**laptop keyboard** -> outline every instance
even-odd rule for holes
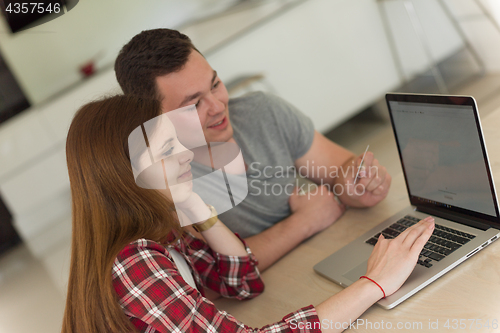
[[[432,266],[433,261],[439,261],[474,238],[476,236],[466,233],[437,224],[435,224],[435,230],[421,252],[417,263],[428,268]],[[410,227],[420,221],[418,218],[408,215],[406,216],[382,231],[385,238],[390,239],[394,238],[409,227]],[[375,245],[381,233],[379,233],[366,241],[367,244]]]

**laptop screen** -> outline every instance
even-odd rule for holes
[[[496,203],[496,198],[480,130],[479,120],[474,108],[474,100],[470,98],[470,103],[460,103],[456,105],[451,102],[447,103],[440,103],[439,97],[427,99],[428,102],[412,101],[410,96],[410,101],[388,100],[393,126],[411,201],[415,205],[424,205],[464,213],[478,213],[479,217],[493,217],[495,222],[498,215],[498,209]]]

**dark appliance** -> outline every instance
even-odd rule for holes
[[[21,242],[21,239],[12,224],[13,220],[11,214],[0,196],[0,255]]]

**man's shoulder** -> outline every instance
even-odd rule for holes
[[[256,91],[254,92],[248,93],[242,96],[230,99],[228,105],[230,110],[240,111],[244,110],[246,111],[257,110],[261,109],[262,105],[265,104],[266,99],[268,99],[268,94],[261,91]]]
[[[286,145],[292,153],[294,160],[303,155],[311,146],[314,135],[314,126],[311,119],[290,103],[278,96],[272,94],[261,92],[254,92],[238,98],[232,99],[229,105],[229,112],[231,121],[233,125],[235,138],[241,141],[255,139],[268,145],[272,142],[281,149]]]
[[[289,103],[277,96],[272,94],[260,91],[255,91],[236,98],[230,99],[228,104],[230,115],[235,122],[252,122],[267,123],[269,126],[272,123],[280,122],[279,119],[286,115],[291,107]]]

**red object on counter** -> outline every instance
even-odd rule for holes
[[[80,67],[80,71],[83,75],[84,77],[88,77],[94,74],[95,73],[95,69],[94,62],[92,61],[90,62],[89,62]]]

